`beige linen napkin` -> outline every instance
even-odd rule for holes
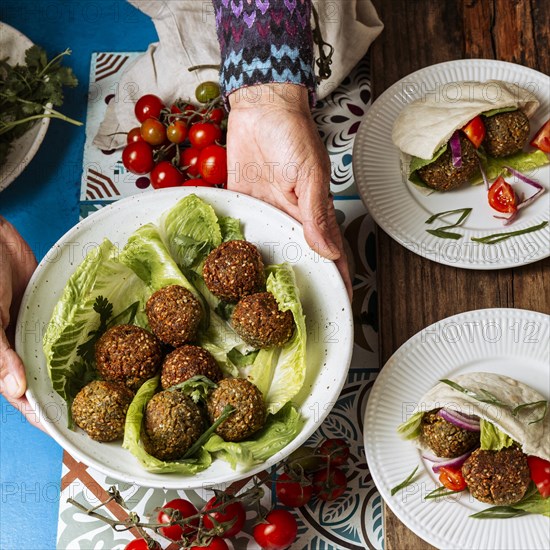
[[[117,98],[109,103],[104,119],[93,142],[98,148],[106,150],[115,149],[126,145],[126,138],[120,132],[127,132],[137,125],[134,113],[134,103],[145,93],[155,93],[168,104],[179,98],[192,99],[197,85],[206,80],[218,81],[218,72],[212,69],[205,69],[189,72],[187,68],[197,65],[220,65],[220,53],[216,33],[214,7],[209,0],[129,0],[130,3],[152,18],[160,41],[150,45],[146,51],[132,62],[123,73],[118,88],[125,95],[124,100]],[[370,0],[316,0],[315,5],[318,11],[323,39],[334,47],[331,77],[318,86],[317,97],[321,99],[333,91],[363,56],[372,42],[381,32],[383,27]],[[126,97],[129,90],[135,91],[131,97]]]

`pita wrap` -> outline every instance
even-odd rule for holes
[[[547,398],[532,388],[514,379],[492,373],[476,372],[453,377],[451,381],[480,396],[490,396],[503,405],[489,404],[467,395],[443,382],[437,384],[422,397],[413,413],[441,408],[446,408],[466,414],[475,415],[490,422],[520,445],[525,454],[537,456],[550,461],[550,414],[546,413],[542,420],[533,422],[541,417],[545,410],[543,407],[526,407],[518,411],[516,415],[512,414],[513,409],[522,404],[546,401]],[[419,446],[424,447],[422,441],[418,441]]]
[[[486,82],[470,81],[442,84],[419,99],[405,106],[396,119],[393,127],[392,136],[393,143],[404,153],[424,159],[431,159],[434,155],[450,138],[455,130],[460,129],[476,116],[482,113],[497,109],[519,108],[529,117],[537,110],[539,102],[532,92],[515,84],[497,80],[491,80]]]

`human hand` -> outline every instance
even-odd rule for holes
[[[14,323],[24,291],[29,280],[37,265],[34,255],[23,239],[11,224],[0,216],[0,391],[9,402],[23,413],[31,423],[42,429],[24,395],[26,388],[26,382],[24,366],[20,358],[13,349],[15,333]]]
[[[352,289],[347,261],[330,191],[330,159],[311,115],[308,100],[308,90],[301,85],[275,83],[264,84],[238,89],[229,96],[231,108],[228,120],[227,145],[228,171],[228,188],[260,199],[277,207],[302,223],[306,241],[310,247],[324,257],[335,261],[351,299]]]

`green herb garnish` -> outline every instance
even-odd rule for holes
[[[81,122],[69,118],[47,105],[60,106],[63,102],[63,86],[76,87],[78,82],[71,68],[61,66],[61,61],[63,57],[71,53],[69,48],[49,61],[45,51],[37,45],[34,45],[25,52],[25,65],[10,66],[7,59],[0,59],[0,165],[4,164],[7,155],[12,142],[22,135],[40,119],[47,118],[57,118],[81,126]]]
[[[419,467],[418,464],[416,467],[406,479],[402,482],[390,490],[392,496],[393,496],[398,492],[411,484],[414,477]]]
[[[424,497],[426,501],[426,499],[434,499],[459,493],[463,492],[463,490],[457,491],[448,490],[445,486],[439,486]]]
[[[458,233],[446,231],[448,229],[460,226],[472,211],[472,208],[463,208],[461,209],[451,210],[438,213],[431,216],[425,223],[430,224],[439,218],[448,215],[461,213],[458,219],[455,223],[434,229],[426,229],[427,232],[439,238],[452,239],[456,240],[462,238],[463,235]]]
[[[201,375],[196,375],[180,383],[170,387],[168,391],[181,391],[192,399],[196,404],[200,401],[205,402],[211,390],[216,389],[217,384],[205,376]]]
[[[504,519],[526,515],[530,512],[518,509],[511,506],[495,506],[471,515],[468,517],[479,519]]]
[[[471,240],[477,242],[484,244],[496,244],[514,236],[525,234],[537,231],[544,228],[548,225],[548,220],[534,226],[520,230],[510,232],[498,233],[490,235],[483,237],[472,237]]]

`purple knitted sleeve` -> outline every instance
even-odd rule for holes
[[[313,44],[310,20],[311,8],[311,0],[213,0],[215,11],[217,32],[221,51],[221,61],[220,82],[224,98],[238,88],[259,84],[278,82],[298,84],[307,87],[310,92],[310,97],[314,102],[315,78],[313,67]]]

